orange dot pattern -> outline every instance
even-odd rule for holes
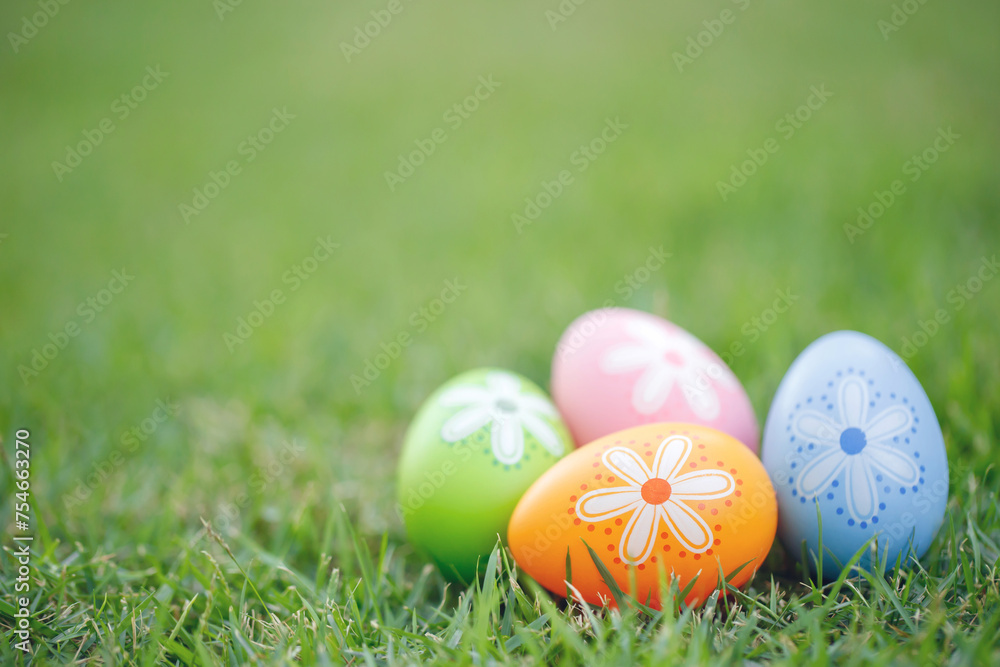
[[[646,448],[644,452],[647,465],[652,467],[655,450],[664,437],[658,433],[652,441],[643,443]],[[659,538],[663,543],[661,550],[665,553],[671,552],[672,546],[680,546],[673,535],[667,531],[660,531]],[[603,483],[593,485],[595,489],[615,487],[615,478],[611,473],[606,476],[600,472],[594,475],[594,481]],[[593,533],[599,525],[604,525],[604,536],[613,536],[616,530],[609,526],[611,519],[588,525],[587,530]],[[705,455],[699,455],[696,461],[690,461],[687,466],[694,470],[711,467]],[[601,457],[613,444],[606,444],[592,454],[597,460],[591,466],[597,468],[602,467]],[[722,544],[721,534],[723,530],[722,524],[713,525],[713,545],[717,547]],[[702,511],[709,509],[711,516],[717,516],[719,511],[716,507],[708,508],[705,502],[697,503],[697,510]],[[697,442],[698,435],[691,436],[686,430],[680,433],[691,438],[697,449],[706,449],[706,444]],[[575,514],[575,505],[578,499],[578,495],[570,495],[569,500],[572,505],[568,510],[569,515]],[[618,551],[619,546],[617,542],[609,542],[606,549],[610,552]],[[620,527],[625,523],[622,517],[613,518],[614,525]],[[629,566],[616,557],[613,561],[616,565],[622,565],[627,570]],[[686,558],[689,554],[684,550],[678,550],[677,557]],[[713,469],[723,468],[723,461],[716,461]],[[588,484],[580,484],[580,490],[585,492],[588,488]],[[714,552],[711,548],[704,553],[708,556],[712,556]],[[730,468],[729,473],[737,475],[737,468]],[[736,478],[736,485],[743,486],[743,480]],[[732,500],[725,500],[725,506],[732,507]],[[697,561],[703,554],[691,554]],[[580,526],[581,520],[577,517],[573,523]],[[622,440],[615,440],[614,445],[622,445]],[[638,569],[645,569],[645,564],[639,564]],[[658,562],[654,555],[649,562]],[[741,491],[737,490],[734,495],[741,496]],[[671,436],[679,432],[671,429]],[[634,439],[628,444],[635,444]]]
[[[633,580],[643,595],[652,594],[652,605],[658,606],[656,573],[662,569],[688,580],[700,572],[714,572],[720,567],[731,568],[738,557],[741,564],[751,558],[756,565],[734,579],[733,585],[742,586],[753,574],[770,544],[776,519],[776,503],[756,509],[749,522],[739,519],[749,496],[757,497],[758,486],[769,483],[760,462],[733,438],[704,427],[672,428],[670,424],[641,427],[585,445],[575,463],[567,460],[563,477],[556,475],[548,485],[536,485],[537,491],[530,490],[515,511],[509,530],[512,551],[524,570],[551,591],[564,594],[566,552],[571,549],[574,581],[587,601],[599,604],[611,594],[590,561],[582,541],[598,550],[610,571],[623,587]],[[620,507],[621,513],[595,522],[584,519],[576,506],[584,495],[598,490],[627,488],[631,480],[621,479],[603,463],[603,455],[614,446],[627,447],[650,468],[663,440],[671,434],[685,434],[693,443],[686,459],[679,462],[681,475],[700,470],[723,470],[734,476],[735,487],[727,497],[712,499],[670,499],[669,495],[660,500],[653,486],[642,496],[647,503],[676,502],[702,517],[710,533],[710,547],[699,553],[692,552],[686,539],[666,522],[658,519],[649,556],[641,563],[631,564],[621,558],[625,528],[639,508]],[[714,586],[697,580],[688,601],[703,602]],[[552,531],[553,517],[561,516],[565,529],[557,536]],[[636,480],[645,486],[649,480]]]

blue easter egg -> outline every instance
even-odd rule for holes
[[[898,355],[876,339],[855,331],[840,331],[824,335],[806,348],[792,364],[779,386],[768,415],[763,438],[762,459],[776,491],[779,510],[778,535],[790,554],[800,559],[802,541],[806,542],[811,567],[818,553],[821,515],[824,576],[835,576],[866,541],[876,534],[880,561],[894,563],[897,557],[923,556],[943,521],[949,491],[947,458],[941,430],[929,400],[918,380]],[[861,565],[870,566],[870,555],[866,551]]]

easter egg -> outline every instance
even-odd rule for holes
[[[538,387],[521,375],[498,369],[476,369],[454,378],[435,391],[421,407],[407,431],[398,466],[398,510],[413,544],[433,560],[448,578],[468,583],[475,577],[479,559],[481,570],[499,537],[504,538],[511,513],[525,490],[573,446],[570,437],[554,405]]]
[[[926,551],[943,520],[948,494],[948,466],[942,434],[930,401],[913,373],[893,351],[872,337],[853,331],[840,331],[824,335],[805,349],[789,368],[776,393],[766,423],[763,445],[763,462],[774,483],[779,505],[779,537],[790,553],[800,559],[803,540],[808,548],[810,565],[815,569],[814,558],[818,557],[821,517],[824,576],[835,576],[866,541],[877,534],[880,557],[892,562],[912,552],[918,557]],[[865,552],[862,565],[870,564],[869,552]]]
[[[578,446],[603,436],[636,425],[673,421],[702,424],[729,434],[756,452],[758,447],[758,426],[752,405],[740,382],[724,362],[706,345],[679,326],[651,314],[624,308],[607,308],[586,313],[572,323],[559,341],[553,363],[551,382],[552,396]]]
[[[749,581],[768,553],[775,535],[777,507],[772,486],[757,456],[732,436],[698,424],[660,423],[630,428],[598,439],[569,454],[540,477],[524,495],[512,515],[508,531],[509,547],[519,567],[551,592],[567,595],[567,574],[579,595],[589,603],[600,604],[610,599],[610,591],[587,547],[591,548],[620,588],[642,602],[659,609],[661,584],[670,575],[677,576],[679,592],[694,581],[685,599],[689,605],[702,604],[719,586],[719,572],[735,574],[730,583],[738,587]]]

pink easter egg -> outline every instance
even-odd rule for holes
[[[560,339],[553,362],[551,384],[552,396],[577,445],[581,446],[610,433],[632,427],[659,422],[685,422],[701,424],[729,434],[754,451],[758,452],[759,428],[752,405],[741,383],[721,358],[697,338],[679,326],[651,314],[626,308],[607,308],[588,312],[574,320]]]

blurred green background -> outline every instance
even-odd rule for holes
[[[990,281],[957,313],[947,296],[1000,247],[1000,123],[1000,6],[993,2],[924,3],[899,29],[884,35],[877,22],[891,20],[893,3],[689,2],[683,4],[586,2],[553,28],[551,2],[408,2],[349,63],[343,48],[388,2],[263,2],[215,3],[69,2],[23,43],[15,38],[40,4],[18,0],[2,3],[0,61],[0,317],[0,427],[6,450],[17,428],[30,428],[35,450],[33,481],[43,519],[62,542],[125,556],[148,549],[169,560],[174,543],[248,494],[231,527],[306,564],[315,560],[315,528],[332,506],[344,502],[365,534],[403,535],[392,510],[394,463],[405,425],[425,396],[455,373],[484,364],[511,368],[546,386],[555,342],[572,318],[609,300],[668,316],[721,353],[740,340],[747,351],[732,362],[763,421],[776,385],[797,353],[822,333],[843,328],[865,331],[896,349],[941,307],[950,318],[910,360],[943,422],[953,467],[974,454],[985,462],[998,430],[1000,287]],[[575,180],[520,234],[511,218],[564,168]],[[391,192],[384,175],[438,127],[448,136],[413,174]],[[724,201],[716,185],[772,136],[781,148]],[[897,178],[907,190],[853,243],[843,229]],[[351,378],[403,331],[414,340],[370,385],[356,391]],[[233,159],[241,170],[189,224],[178,210]],[[277,288],[286,299],[232,352],[223,337]],[[74,320],[81,331],[27,383],[17,369]],[[609,117],[628,126],[582,174],[570,156],[598,136]],[[902,171],[949,126],[960,138],[914,183]],[[284,276],[313,252],[319,236],[341,246],[296,290]],[[806,102],[814,85],[833,95],[787,140],[775,124]],[[52,166],[108,117],[115,128],[67,174]],[[660,246],[673,256],[628,298],[616,286]],[[411,319],[454,279],[469,287],[423,330]],[[295,116],[250,163],[240,145],[268,125],[275,108]],[[444,114],[475,91],[482,75],[501,84],[454,130]],[[681,72],[674,59],[725,9],[732,19]],[[122,268],[135,278],[89,321],[82,310]],[[120,98],[142,84],[150,66],[167,74],[122,119]],[[782,289],[800,299],[763,332],[753,325]],[[158,401],[176,404],[177,414],[156,423]],[[293,441],[304,447],[281,463],[282,447]]]

